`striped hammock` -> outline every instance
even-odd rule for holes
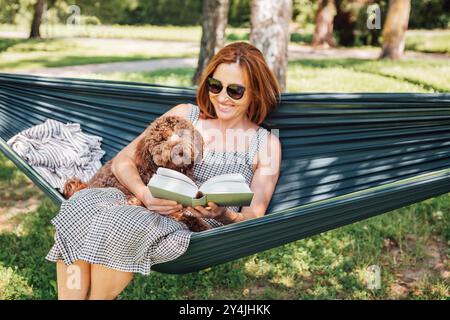
[[[281,174],[266,216],[194,234],[187,252],[175,260],[154,266],[155,270],[167,273],[185,273],[200,270],[355,222],[442,194],[450,192],[450,94],[379,93],[349,94],[284,94],[279,108],[266,119],[262,126],[269,130],[278,129],[283,151]],[[41,123],[50,118],[58,121],[80,123],[83,131],[103,138],[102,148],[106,151],[103,162],[109,160],[146,128],[149,123],[175,105],[181,103],[195,103],[195,91],[189,88],[170,87],[128,82],[44,77],[6,74],[0,74],[0,149],[40,188],[59,205],[63,199],[62,195],[45,181],[6,144],[7,140],[22,130]]]

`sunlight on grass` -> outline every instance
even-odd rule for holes
[[[146,83],[170,86],[187,87],[193,87],[191,81],[196,69],[191,68],[175,68],[173,69],[159,70],[151,72],[127,73],[119,73],[119,72],[107,74],[91,74],[84,76],[87,78],[109,80],[115,80]]]
[[[14,270],[10,267],[7,268],[0,263],[0,300],[7,300],[28,299],[33,298],[33,292],[32,288],[24,277],[19,275],[16,267],[16,270]]]
[[[450,53],[450,30],[408,30],[406,34],[406,42],[405,46],[406,50],[410,50],[426,52],[439,53]]]
[[[348,85],[348,91],[373,92],[377,91],[384,92],[408,91],[411,92],[445,92],[450,91],[450,64],[445,61],[415,60],[402,60],[398,61],[378,60],[348,59],[328,59],[324,60],[308,59],[301,59],[290,63],[290,67],[288,70],[288,80],[291,79],[289,72],[294,69],[301,79],[302,75],[302,71],[313,76],[316,74],[320,75],[315,80],[323,82],[313,91],[329,90],[335,88],[344,87]],[[308,87],[308,82],[302,84]],[[343,79],[339,76],[341,72]],[[366,87],[365,91],[360,89]],[[326,75],[330,73],[329,77]]]
[[[417,85],[403,82],[377,75],[339,68],[318,69],[305,67],[297,65],[288,69],[287,92],[431,92],[426,90]]]
[[[408,64],[403,62],[397,63],[381,61],[365,61],[342,59],[319,61],[307,59],[303,59],[289,63],[288,69],[287,92],[429,92],[444,91],[450,83],[445,83],[448,76],[446,72],[448,67],[441,63],[425,62]],[[131,73],[91,74],[84,77],[108,80],[120,80],[174,86],[192,86],[191,79],[195,71],[193,68],[179,68],[151,72]],[[394,70],[399,70],[398,73],[402,75],[400,79],[395,79],[391,74]]]
[[[113,39],[78,39],[73,39],[43,40],[42,41],[30,40],[17,41],[13,42],[9,41],[2,45],[5,40],[0,39],[0,70],[5,71],[27,69],[34,69],[46,67],[56,67],[97,63],[147,60],[152,59],[194,57],[198,55],[198,49],[193,45],[183,43],[175,44],[168,46],[163,43],[151,43],[139,40],[127,43],[125,40],[118,41]]]

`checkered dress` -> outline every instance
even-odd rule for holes
[[[78,260],[86,261],[92,264],[100,264],[110,268],[126,272],[140,273],[146,275],[150,273],[152,265],[175,259],[184,253],[188,247],[192,232],[188,229],[186,225],[140,206],[127,205],[125,196],[121,191],[115,188],[93,188],[82,190],[74,194],[70,199],[63,201],[60,211],[56,217],[51,221],[55,228],[54,244],[46,257],[49,261],[63,260],[67,266]],[[252,138],[248,152],[232,152],[205,150],[203,160],[199,163],[194,164],[194,177],[199,185],[208,179],[219,174],[232,173],[242,173],[249,185],[253,177],[252,160],[262,140],[268,133],[266,129],[260,128]],[[195,126],[199,116],[199,108],[192,104],[188,118]],[[205,219],[213,228],[223,225],[212,219]],[[240,211],[241,207],[228,207],[234,211]]]

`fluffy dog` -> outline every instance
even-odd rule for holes
[[[177,116],[161,116],[150,124],[145,131],[145,137],[141,139],[136,148],[134,159],[140,176],[143,182],[147,185],[152,175],[156,172],[159,167],[164,167],[178,171],[193,179],[193,166],[194,162],[200,161],[203,155],[203,140],[201,135],[188,120]],[[70,178],[65,182],[63,195],[66,199],[70,198],[74,193],[82,189],[89,188],[99,188],[114,187],[119,189],[125,194],[128,204],[133,205],[144,206],[141,201],[116,179],[111,169],[113,158],[103,165],[93,177],[86,183],[77,178]],[[210,229],[210,226],[201,219],[188,214],[181,212],[168,215],[178,221],[184,222],[191,230],[196,232]]]

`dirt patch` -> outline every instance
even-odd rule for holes
[[[406,241],[404,248],[411,249],[416,246],[416,241],[419,240],[424,244],[424,258],[420,262],[415,265],[400,268],[396,270],[395,280],[389,287],[390,296],[400,299],[407,298],[411,293],[420,289],[422,281],[429,277],[438,277],[442,279],[449,279],[450,273],[449,266],[449,260],[446,254],[448,247],[445,241],[434,236],[427,238],[422,238],[418,239],[413,235],[407,235],[405,239]],[[395,263],[400,262],[402,256],[406,254],[393,239],[385,239],[384,244],[384,248]]]
[[[0,207],[0,233],[5,232],[12,232],[19,224],[19,217],[24,214],[37,210],[41,202],[41,198],[34,196],[28,199],[24,200],[19,200],[15,202],[13,207]]]

